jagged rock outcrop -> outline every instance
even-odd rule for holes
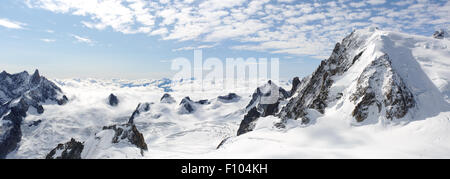
[[[112,130],[115,132],[114,136],[112,140],[112,143],[117,144],[115,143],[120,143],[121,141],[125,141],[130,143],[141,149],[141,155],[144,155],[144,151],[148,151],[148,148],[142,133],[139,132],[134,124],[124,124],[122,125],[115,125],[111,126],[103,127],[103,130]]]
[[[194,102],[188,97],[184,97],[186,98],[183,98],[179,105],[180,105],[178,113],[181,114],[189,114],[193,113],[196,108],[195,106],[195,102]]]
[[[36,108],[37,113],[42,114],[44,111],[42,104],[48,102],[54,102],[60,105],[64,105],[68,102],[68,98],[62,93],[61,89],[52,82],[41,76],[40,75],[37,69],[31,76],[26,71],[18,74],[10,74],[4,71],[0,75],[0,117],[2,120],[3,124],[0,131],[0,158],[4,158],[9,153],[17,148],[22,136],[21,129],[21,125],[24,118],[25,118],[30,107]]]
[[[218,101],[225,103],[231,103],[239,101],[241,98],[241,97],[234,93],[229,93],[228,95],[222,96],[218,96]]]
[[[211,104],[212,103],[208,100],[200,100],[195,102],[196,104],[205,105]]]
[[[383,55],[372,62],[364,71],[358,79],[358,84],[356,92],[351,97],[351,101],[357,103],[357,104],[352,114],[359,123],[367,119],[369,115],[370,109],[372,106],[378,113],[382,112],[383,106],[386,108],[386,118],[391,120],[397,118],[401,118],[405,116],[409,109],[415,106],[414,98],[412,94],[401,79],[392,68],[390,60],[388,55]],[[383,87],[383,92],[373,88],[383,86],[384,81],[389,83]],[[385,79],[387,75],[388,79]]]
[[[298,95],[290,100],[283,108],[278,116],[282,119],[281,123],[285,123],[288,119],[301,120],[302,124],[308,124],[311,120],[308,116],[308,110],[311,109],[323,114],[328,105],[339,100],[343,97],[344,92],[340,91],[329,91],[336,79],[343,76],[353,65],[357,63],[361,65],[371,61],[368,65],[365,65],[365,69],[359,76],[356,92],[353,93],[349,100],[356,104],[352,114],[357,122],[361,122],[365,120],[370,116],[369,111],[374,111],[374,118],[379,116],[384,110],[387,119],[398,119],[404,117],[410,108],[414,107],[414,98],[400,77],[390,63],[391,60],[387,54],[375,56],[371,54],[377,54],[381,53],[367,52],[372,39],[378,39],[377,29],[372,29],[367,32],[354,32],[345,38],[341,43],[337,43],[330,57],[322,62],[316,71],[310,76],[303,79],[297,91]],[[281,124],[279,126],[285,126]]]
[[[448,38],[449,36],[448,32],[447,32],[443,29],[439,29],[441,30],[435,31],[435,34],[434,32],[433,37],[437,39],[441,39]]]
[[[119,103],[118,97],[113,94],[110,94],[108,98],[108,101],[109,105],[114,107],[118,105]]]
[[[2,122],[3,122],[0,141],[0,158],[5,158],[7,154],[11,152],[17,148],[22,136],[21,125],[23,120],[26,116],[26,112],[28,111],[28,105],[21,100],[21,101],[17,103],[14,107],[10,108],[10,112],[4,117]]]
[[[161,103],[171,104],[176,102],[175,100],[170,94],[166,93],[165,93],[160,100]]]
[[[131,124],[135,123],[134,122],[134,119],[142,113],[150,111],[150,108],[153,103],[139,103],[137,107],[135,111],[134,111],[129,119],[128,123]]]
[[[292,87],[289,93],[290,98],[291,97],[294,95],[295,95],[296,90],[297,91],[301,84],[301,82],[299,78],[300,77],[295,77],[292,81]]]
[[[216,148],[216,149],[220,149],[222,146],[226,144],[231,137],[226,137],[228,138],[223,139]]]
[[[64,144],[58,144],[56,148],[54,148],[48,155],[47,153],[46,159],[81,159],[81,154],[84,148],[84,147],[83,143],[79,142],[72,138],[70,141]]]
[[[189,98],[191,97],[186,97],[182,99],[179,105],[178,112],[180,114],[190,114],[194,113],[198,106],[201,105],[208,105],[212,103],[208,100],[204,100],[194,101]]]
[[[103,127],[102,130],[97,133],[89,138],[84,142],[79,142],[72,138],[71,141],[64,144],[58,144],[56,148],[55,148],[47,154],[46,159],[74,159],[93,158],[98,157],[97,154],[107,152],[110,148],[115,146],[119,146],[119,148],[123,148],[123,146],[131,145],[140,149],[140,155],[144,157],[144,151],[148,151],[148,147],[146,143],[142,133],[140,133],[134,124],[127,124],[107,126]]]
[[[266,117],[270,115],[276,115],[279,111],[279,106],[281,101],[285,100],[290,97],[289,93],[281,87],[279,87],[270,81],[268,83],[256,89],[252,96],[251,102],[247,105],[246,109],[247,113],[244,117],[243,121],[241,123],[237,133],[238,136],[244,134],[253,130],[256,122],[258,118],[262,117]]]
[[[257,119],[262,116],[261,115],[260,111],[259,113],[256,107],[253,107],[244,117],[243,121],[240,124],[239,128],[237,132],[237,136],[250,132],[253,130],[256,124]]]

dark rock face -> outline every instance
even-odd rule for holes
[[[357,49],[364,43],[365,39],[357,38],[355,36],[355,32],[343,39],[342,43],[337,43],[329,59],[323,61],[313,74],[301,81],[301,86],[298,90],[299,95],[291,99],[285,107],[281,111],[279,115],[283,123],[288,119],[301,120],[302,124],[307,124],[311,121],[307,116],[307,109],[314,109],[323,114],[328,103],[329,89],[334,82],[332,78],[337,75],[341,75],[347,71],[361,56],[363,52],[354,57],[351,56],[351,49]]]
[[[211,104],[211,102],[207,100],[200,100],[194,103],[197,103],[195,104],[206,105]]]
[[[225,146],[225,143],[231,138],[229,137],[226,138],[220,142],[220,144],[215,148],[217,149],[221,148],[224,144]]]
[[[106,126],[102,128],[103,131],[107,130],[111,130],[115,133],[111,141],[112,144],[124,143],[123,142],[129,143],[137,147],[141,150],[140,152],[143,157],[145,151],[149,150],[148,149],[147,145],[143,136],[138,130],[134,124],[126,124],[118,125]],[[87,141],[85,142],[79,142],[72,138],[71,141],[64,144],[58,144],[57,147],[52,150],[48,155],[47,153],[46,159],[82,159],[81,155],[85,147],[90,149],[99,150],[97,144],[93,144]],[[90,140],[103,140],[100,138],[96,137]]]
[[[109,105],[112,106],[117,106],[119,104],[119,100],[118,100],[117,96],[113,95],[115,94],[110,94],[108,98]]]
[[[300,79],[298,78],[300,77],[295,77],[292,82],[292,87],[290,93],[289,91],[289,96],[292,97],[298,89],[300,87],[301,83]]]
[[[126,140],[140,149],[141,149],[141,155],[145,155],[143,153],[148,150],[148,148],[143,136],[142,133],[139,132],[134,124],[126,124],[122,125],[116,125],[104,127],[103,126],[103,130],[114,130],[115,132],[112,143],[118,143],[121,141]]]
[[[166,93],[167,94],[164,94],[160,100],[161,103],[171,104],[176,102],[175,100],[170,94]]]
[[[84,148],[84,147],[83,143],[79,142],[72,138],[70,141],[64,144],[58,144],[56,148],[54,148],[48,155],[47,153],[46,159],[81,159],[81,154]]]
[[[448,37],[448,33],[444,30],[442,29],[438,31],[436,31],[433,35],[433,37],[437,39],[445,39],[443,38]]]
[[[350,67],[361,60],[366,49],[362,46],[366,43],[366,38],[360,36],[354,32],[345,38],[341,43],[337,43],[330,57],[322,62],[316,71],[309,77],[303,79],[298,90],[298,96],[291,98],[278,115],[284,124],[288,120],[301,120],[302,124],[307,124],[312,120],[308,118],[308,109],[313,109],[323,114],[325,113],[325,108],[332,102],[341,99],[344,93],[330,94],[330,88],[334,82],[333,77],[340,76],[347,72]],[[351,96],[350,100],[356,104],[352,114],[358,123],[364,121],[370,116],[369,111],[374,111],[380,113],[386,109],[386,118],[389,119],[401,118],[405,116],[409,109],[415,106],[413,96],[391,65],[391,60],[388,55],[384,55],[373,61],[371,65],[367,66],[359,78],[358,81],[357,91]],[[390,81],[386,86],[382,81]],[[382,92],[387,88],[389,92]],[[281,124],[277,126],[285,126]]]
[[[17,148],[22,136],[20,125],[21,126],[23,118],[25,118],[28,110],[31,107],[35,108],[40,115],[45,111],[41,104],[47,101],[52,101],[62,105],[67,103],[68,99],[67,97],[63,95],[61,89],[53,83],[40,75],[37,69],[32,76],[25,72],[14,74],[10,74],[4,71],[0,75],[0,117],[3,117],[4,124],[0,133],[0,158],[4,158],[9,153]]]
[[[42,123],[42,120],[36,120],[38,121],[34,121],[29,124],[28,123],[28,127],[37,126],[41,123]]]
[[[246,110],[248,111],[240,125],[237,135],[241,135],[251,131],[254,129],[256,121],[261,117],[266,117],[271,115],[275,115],[279,112],[279,108],[280,102],[286,100],[290,96],[289,92],[278,86],[269,81],[267,84],[256,89],[252,96],[252,99],[248,105],[247,104]],[[279,93],[274,95],[273,96],[273,92]]]
[[[185,97],[180,103],[180,107],[179,112],[181,114],[190,114],[194,112],[195,110],[195,104],[189,97]]]
[[[57,100],[58,105],[63,105],[68,104],[66,103],[70,100],[64,95],[62,98]]]
[[[241,98],[241,97],[234,93],[228,93],[230,94],[224,96],[220,96],[219,95],[218,100],[224,103],[230,103],[239,101]]]
[[[150,111],[150,108],[153,103],[141,103],[140,105],[139,103],[136,109],[133,113],[128,122],[129,124],[133,124],[134,123],[134,119],[142,113]]]
[[[259,113],[256,107],[254,107],[244,116],[244,120],[240,123],[240,126],[237,133],[237,136],[250,132],[253,130],[256,124],[255,122],[256,122],[259,117],[261,117],[261,113]]]
[[[26,117],[26,113],[28,109],[28,105],[27,104],[23,102],[19,102],[18,104],[10,109],[10,113],[3,118],[3,120],[5,120],[9,122],[3,124],[2,128],[4,129],[4,133],[0,135],[0,158],[5,158],[7,154],[13,151],[17,148],[22,136],[21,125],[24,117]]]
[[[373,61],[371,65],[367,67],[359,78],[358,81],[357,91],[351,96],[351,101],[358,102],[352,114],[358,122],[362,122],[368,118],[369,108],[373,106],[379,113],[385,108],[386,118],[392,120],[401,118],[405,116],[409,109],[415,106],[415,101],[413,96],[402,80],[392,68],[388,55],[384,55]],[[382,82],[387,80],[388,84],[385,86],[386,92],[382,93],[375,89],[383,86]],[[384,80],[385,76],[390,76],[392,77]],[[378,69],[373,73],[373,69]]]

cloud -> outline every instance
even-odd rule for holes
[[[6,28],[13,29],[23,29],[26,24],[19,22],[8,20],[9,19],[0,18],[0,26],[2,26]]]
[[[203,49],[212,48],[216,46],[217,45],[201,45],[196,47],[192,46],[189,46],[175,49],[171,50],[175,52],[176,51],[185,51],[197,49]]]
[[[386,3],[386,0],[367,0],[367,4],[368,3],[372,5],[380,5]]]
[[[351,7],[360,8],[366,6],[366,3],[364,2],[352,2],[349,4]]]
[[[48,43],[55,42],[56,40],[55,39],[51,39],[43,38],[44,39],[39,39],[42,41]]]
[[[84,37],[83,37],[76,35],[71,34],[72,37],[76,39],[77,42],[89,44],[93,44],[94,42],[94,41],[88,38]]]
[[[125,34],[145,34],[153,36],[159,36],[162,40],[191,41],[197,44],[217,43],[223,41],[232,41],[230,48],[242,50],[261,51],[272,53],[282,53],[301,56],[310,56],[321,57],[329,55],[335,43],[355,29],[376,25],[383,29],[413,32],[428,32],[437,27],[448,27],[450,23],[448,16],[450,8],[450,2],[441,1],[409,0],[398,2],[382,0],[353,1],[347,0],[331,1],[327,2],[319,1],[269,0],[163,0],[156,1],[136,0],[105,0],[101,1],[83,0],[28,0],[28,6],[32,8],[39,8],[54,12],[88,17],[79,23],[88,28],[103,30],[109,28]],[[86,38],[82,42],[93,42]],[[187,46],[177,50],[189,49]]]

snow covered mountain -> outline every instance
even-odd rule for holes
[[[62,93],[61,89],[44,77],[40,76],[39,71],[35,70],[34,74],[30,75],[26,72],[11,75],[4,71],[0,75],[0,118],[2,118],[0,129],[0,158],[4,158],[7,154],[15,149],[20,141],[22,136],[22,132],[21,127],[23,119],[27,116],[27,113],[36,113],[40,114],[44,113],[44,109],[43,104],[50,104],[54,103],[60,105],[67,103],[68,99]],[[38,125],[39,121],[33,121]]]
[[[0,143],[3,157],[10,158],[420,158],[450,158],[450,43],[443,30],[430,37],[417,36],[371,28],[355,31],[335,46],[330,58],[324,60],[314,73],[307,77],[277,84],[267,80],[261,81],[260,88],[249,90],[244,83],[232,91],[222,90],[192,93],[190,85],[198,85],[196,80],[174,81],[166,79],[136,81],[79,79],[47,81],[36,72],[33,76],[26,73],[11,75],[4,72],[0,74],[1,129],[2,141],[13,141]],[[26,107],[16,112],[19,103]]]
[[[450,74],[448,70],[449,58],[447,49],[449,44],[448,40],[437,40],[391,32],[382,31],[374,29],[356,31],[336,45],[330,58],[324,61],[314,73],[303,81],[297,96],[290,100],[288,104],[284,107],[279,115],[284,120],[299,119],[306,125],[312,120],[308,113],[310,109],[324,115],[328,111],[334,110],[344,114],[351,114],[343,117],[351,119],[356,123],[376,123],[380,121],[420,120],[430,115],[450,110],[448,100],[450,89],[448,81]]]
[[[323,61],[317,70],[310,76],[303,79],[296,93],[275,117],[269,117],[261,119],[254,124],[255,132],[228,140],[223,146],[225,153],[244,151],[250,147],[238,147],[251,145],[255,149],[252,154],[263,152],[257,149],[267,151],[277,151],[272,148],[285,148],[299,152],[290,154],[299,157],[330,156],[334,157],[357,156],[361,157],[361,153],[371,151],[362,157],[417,157],[421,156],[430,157],[450,157],[448,152],[450,139],[450,107],[449,103],[450,87],[450,41],[444,38],[416,36],[370,28],[356,31],[337,44],[330,58]],[[263,155],[288,157],[286,153],[269,152]],[[379,137],[389,133],[389,138]],[[322,151],[321,146],[328,152]],[[313,139],[306,139],[305,135]],[[310,155],[304,154],[311,151]],[[259,141],[253,139],[258,137]],[[422,131],[426,129],[431,131]]]

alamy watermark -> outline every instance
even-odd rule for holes
[[[270,80],[272,84],[279,84],[279,67],[280,63],[278,58],[233,58],[228,58],[222,59],[214,57],[203,59],[203,54],[202,50],[194,50],[194,59],[190,60],[186,58],[177,58],[173,60],[172,59],[171,70],[178,72],[171,79],[176,83],[171,83],[175,86],[177,82],[184,82],[183,87],[186,87],[192,93],[204,93],[221,91],[228,92],[235,92],[244,90],[248,91],[252,91],[265,84]],[[266,86],[266,88],[262,89],[266,99],[260,101],[267,101],[267,103],[271,103],[278,99],[279,93],[278,87],[271,85]]]

